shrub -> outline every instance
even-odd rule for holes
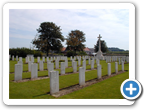
[[[74,51],[68,51],[67,53],[67,57],[74,56],[76,55]]]
[[[21,57],[25,57],[29,54],[35,55],[33,56],[35,57],[39,56],[42,57],[43,53],[41,51],[35,50],[30,50],[32,49],[21,47],[23,48],[11,48],[9,49],[9,53],[12,57],[13,54],[15,58],[16,56]]]
[[[77,54],[81,56],[86,55],[88,54],[84,51],[79,52]]]

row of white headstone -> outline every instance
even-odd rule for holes
[[[50,94],[52,95],[58,92],[59,92],[59,72],[57,71],[52,70],[51,72],[50,70]],[[85,84],[85,68],[84,67],[80,67],[79,70],[79,84],[80,86],[84,86]],[[102,69],[100,64],[98,64],[97,67],[97,79],[101,79],[102,75]],[[111,63],[108,63],[108,76],[112,75],[111,74]],[[119,63],[115,62],[115,73],[118,73],[118,64]],[[124,71],[124,61],[122,61],[122,71]]]
[[[23,62],[21,57],[19,62],[18,60],[18,64],[15,64],[15,81],[21,80],[22,78],[23,66]],[[37,78],[38,64],[37,64],[37,68],[35,64],[37,63],[33,63],[32,61],[29,61],[28,64],[28,71],[31,72],[31,78]],[[68,61],[69,60],[65,59],[65,62],[61,62],[61,74],[65,74],[65,68],[68,67]],[[48,73],[50,76],[50,71],[53,70],[54,70],[54,63],[51,63],[51,61],[48,61],[47,64]],[[76,61],[72,61],[72,63],[73,73],[77,72],[77,63]],[[39,71],[43,71],[44,70],[43,61],[39,61]],[[55,60],[55,69],[59,69],[59,60],[57,60],[59,59]],[[90,61],[92,62],[91,65],[91,69],[94,69],[94,59]],[[84,60],[83,63],[83,67],[86,71],[86,60]],[[97,58],[97,65],[99,64],[99,60]],[[36,70],[35,77],[33,77],[34,75],[33,71],[34,73]],[[19,73],[20,75],[17,74]]]
[[[123,57],[111,56],[107,56],[106,58],[105,56],[106,63],[111,62],[116,62],[118,58],[119,64],[121,64],[123,60],[125,63],[125,60],[128,64],[129,60],[129,57]]]

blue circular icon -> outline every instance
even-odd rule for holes
[[[126,96],[131,97],[135,97],[139,92],[139,87],[137,83],[133,81],[129,81],[125,83],[123,87],[123,91]]]
[[[128,79],[124,81],[121,86],[121,92],[124,97],[128,99],[135,99],[140,95],[141,91],[141,86],[139,82],[135,80],[132,80]]]

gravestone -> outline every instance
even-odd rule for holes
[[[65,74],[65,62],[61,62],[61,74]]]
[[[29,56],[27,56],[27,64],[30,60],[29,59]]]
[[[31,72],[31,66],[33,62],[31,61],[29,61],[28,64],[28,71]]]
[[[73,63],[73,73],[77,72],[77,62],[75,60]]]
[[[90,59],[89,57],[89,59],[89,66],[91,62]]]
[[[19,57],[19,61],[22,61],[22,57]]]
[[[83,64],[84,70],[86,70],[86,61],[84,59]]]
[[[115,73],[118,73],[118,64],[119,63],[115,62]]]
[[[50,71],[50,94],[53,95],[55,93],[59,92],[59,71]]]
[[[79,67],[81,64],[81,60],[82,59],[78,58],[78,63]]]
[[[108,63],[108,76],[112,75],[111,74],[111,63]]]
[[[15,64],[15,69],[14,80],[17,81],[22,80],[22,64]]]
[[[25,57],[25,63],[28,63],[28,59],[29,58]]]
[[[33,64],[34,60],[34,57],[31,57],[31,61]]]
[[[96,64],[99,65],[100,64],[100,60],[98,59],[96,59]]]
[[[124,71],[124,61],[122,61],[122,71]]]
[[[12,57],[12,61],[14,61],[14,54]]]
[[[47,63],[49,61],[49,57],[47,57]]]
[[[53,58],[51,56],[51,61],[53,61]]]
[[[101,65],[99,63],[97,66],[97,78],[100,79],[101,77],[102,72],[101,71]]]
[[[65,62],[65,68],[69,67],[68,66],[68,61],[66,57]]]
[[[50,78],[50,71],[53,71],[54,69],[54,63],[48,63],[48,75]]]
[[[48,66],[49,63],[51,63],[50,59],[48,62],[47,60],[47,69],[49,69]]]
[[[18,61],[18,56],[16,56],[16,61]]]
[[[22,65],[22,72],[23,70],[23,61],[17,61],[19,62],[17,63]]]
[[[44,63],[45,61],[45,57],[42,57],[43,61]]]
[[[43,61],[39,61],[39,70],[41,71],[45,70],[43,68]]]
[[[31,79],[37,78],[38,76],[38,64],[34,63],[32,63],[31,66]]]
[[[91,60],[91,70],[95,69],[94,68],[94,60]]]
[[[121,59],[119,57],[119,66],[121,63]]]
[[[55,60],[55,68],[58,69],[59,69],[59,60]]]
[[[37,63],[39,63],[40,59],[40,57],[37,57]]]
[[[85,72],[84,67],[80,67],[79,70],[79,85],[81,86],[85,85]]]

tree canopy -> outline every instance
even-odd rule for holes
[[[73,32],[73,30],[68,34],[67,39],[67,43],[66,41],[67,47],[67,48],[65,49],[70,50],[77,52],[75,51],[84,51],[82,50],[86,47],[85,46],[83,43],[87,40],[85,40],[85,35],[82,31],[78,30],[74,30]]]
[[[108,48],[105,41],[103,40],[101,40],[101,50],[103,53],[108,51]],[[99,49],[99,40],[97,40],[97,44],[95,45],[94,46],[94,50],[96,53]]]
[[[63,46],[62,46],[61,42],[65,41],[64,40],[64,36],[63,38],[61,31],[60,26],[58,26],[52,22],[45,22],[41,23],[39,28],[37,29],[38,33],[38,38],[35,37],[32,41],[32,44],[37,48],[43,52],[47,53],[47,56],[50,50],[55,51],[60,51]]]

